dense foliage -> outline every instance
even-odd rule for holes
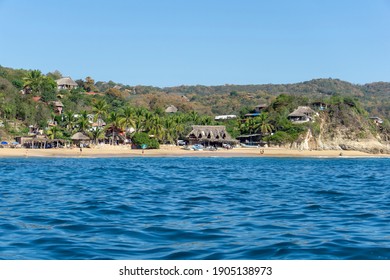
[[[143,132],[138,132],[133,135],[132,140],[134,145],[138,146],[138,148],[147,149],[157,149],[159,148],[159,144],[157,140],[153,138],[150,138],[148,134]]]
[[[390,131],[388,119],[390,110],[390,83],[374,83],[361,86],[333,79],[319,79],[301,83],[282,85],[235,85],[213,86],[184,86],[165,88],[123,85],[112,82],[95,82],[93,78],[87,77],[83,80],[75,80],[78,85],[77,89],[57,91],[55,80],[63,77],[59,71],[44,74],[37,70],[10,69],[0,66],[0,120],[3,126],[0,130],[0,138],[9,138],[27,133],[31,128],[44,130],[45,134],[52,139],[69,139],[76,131],[86,133],[96,143],[109,136],[113,145],[118,135],[123,135],[137,144],[146,144],[149,148],[158,147],[159,143],[175,143],[179,139],[183,139],[190,131],[192,125],[225,125],[229,133],[234,137],[244,134],[262,133],[264,140],[272,144],[281,144],[293,142],[309,128],[315,136],[320,133],[320,126],[318,122],[297,125],[290,122],[286,116],[299,106],[311,106],[315,101],[327,104],[326,114],[337,117],[350,125],[360,126],[348,112],[352,110],[366,119],[370,116],[377,116],[385,119],[380,131]],[[269,106],[256,118],[244,118],[245,114],[254,112],[255,105],[264,104]],[[63,115],[59,116],[54,113],[53,101],[61,101],[64,107]],[[235,114],[239,118],[216,122],[214,115]],[[178,109],[177,113],[171,114],[165,113],[165,109],[172,104]]]

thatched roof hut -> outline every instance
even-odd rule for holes
[[[239,142],[232,138],[226,130],[226,126],[210,126],[194,125],[191,132],[186,137],[191,145],[200,143],[207,146],[210,145],[216,145],[220,146],[225,143],[228,144],[236,144]]]
[[[288,119],[292,121],[293,122],[307,122],[311,120],[317,113],[309,107],[307,106],[299,106],[297,109],[290,114],[288,115]]]
[[[300,116],[313,116],[317,113],[309,107],[307,106],[299,106],[297,109],[287,116],[295,117]]]
[[[48,136],[42,135],[36,135],[34,136],[19,136],[15,137],[15,141],[19,143],[22,146],[28,148],[40,148],[42,149],[56,147],[60,147],[64,145],[65,144],[65,140],[61,139],[50,139],[46,137]]]
[[[173,105],[170,105],[170,106],[166,108],[165,112],[168,113],[175,113],[179,110]]]
[[[60,101],[53,101],[52,103],[54,108],[54,112],[58,114],[62,114],[63,108],[64,106],[62,102]]]
[[[55,107],[64,107],[63,103],[60,101],[54,101],[53,104]]]
[[[90,140],[90,138],[82,133],[80,132],[78,132],[74,134],[71,138],[72,140],[77,141],[86,141]]]
[[[267,104],[260,104],[256,106],[255,107],[255,112],[257,112],[257,113],[262,111],[263,110],[268,107]]]
[[[56,79],[57,87],[59,90],[64,89],[72,89],[77,87],[79,85],[69,77],[65,77],[57,80]]]
[[[89,144],[90,142],[90,138],[84,134],[80,132],[76,132],[71,138],[72,141],[78,146],[82,147],[81,144]]]

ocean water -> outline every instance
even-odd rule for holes
[[[289,158],[100,158],[94,159],[72,158],[0,158],[0,259],[390,259],[390,159],[363,159],[343,158],[329,159]]]

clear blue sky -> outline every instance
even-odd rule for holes
[[[132,85],[150,85],[154,86],[244,84],[285,83],[299,82],[317,78],[337,78],[359,84],[376,81],[390,81],[390,0],[330,0],[326,1],[306,0],[142,0],[111,0],[103,1],[71,0],[65,1],[33,0],[0,0],[0,65],[14,68],[39,69],[45,73],[58,70],[64,75],[77,79],[90,76],[97,81],[112,81]]]

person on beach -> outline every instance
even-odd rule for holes
[[[83,144],[81,142],[80,147],[80,154],[82,152]]]

